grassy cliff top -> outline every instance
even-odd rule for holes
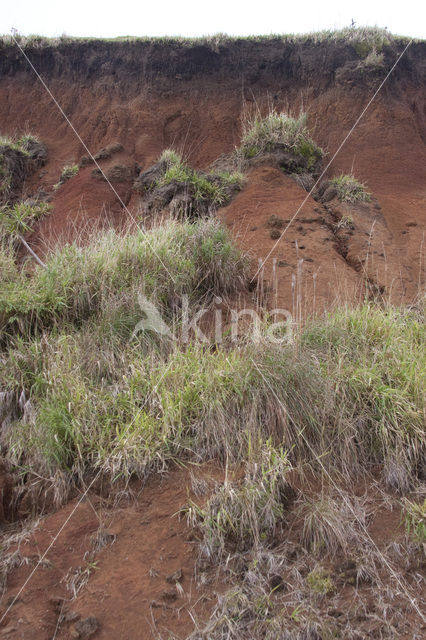
[[[221,33],[197,37],[173,36],[166,35],[157,37],[147,36],[121,36],[113,38],[81,37],[70,36],[65,34],[54,38],[33,34],[26,36],[17,34],[16,39],[21,46],[30,48],[39,47],[49,47],[73,43],[114,43],[133,42],[171,45],[182,47],[207,46],[214,49],[237,42],[260,43],[265,43],[277,41],[293,44],[316,43],[316,44],[325,43],[329,44],[341,42],[352,44],[360,42],[369,43],[377,49],[396,43],[406,44],[411,40],[415,42],[424,42],[424,40],[392,34],[386,29],[375,27],[348,27],[338,30],[324,30],[316,32],[297,34],[273,34],[265,35],[233,36]],[[3,44],[14,44],[13,36],[5,34],[0,37]]]

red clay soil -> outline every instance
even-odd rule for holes
[[[261,167],[252,171],[246,187],[229,206],[219,212],[220,216],[232,230],[242,247],[250,252],[254,259],[253,271],[260,269],[259,276],[271,288],[270,301],[273,306],[288,309],[295,317],[298,305],[311,305],[305,311],[312,312],[312,306],[324,308],[334,296],[337,289],[342,282],[354,292],[357,285],[357,275],[334,248],[334,238],[324,221],[324,217],[317,203],[310,197],[296,221],[281,238],[271,238],[271,233],[278,228],[267,225],[272,216],[278,216],[285,228],[307,195],[301,187],[277,168]],[[265,266],[261,269],[261,262],[265,261]]]
[[[313,307],[313,274],[317,272],[316,305],[322,307],[336,301],[336,283],[340,297],[349,298],[363,289],[366,276],[396,302],[413,300],[424,282],[424,238],[426,187],[426,126],[424,93],[408,83],[406,87],[377,97],[333,163],[328,175],[351,172],[368,185],[381,209],[365,211],[349,211],[355,222],[354,236],[350,239],[349,262],[343,259],[330,232],[320,223],[321,213],[314,212],[315,203],[309,199],[267,263],[267,273],[272,269],[271,259],[275,257],[291,266],[279,267],[279,302],[288,308],[292,302],[291,276],[299,277],[296,261],[304,257],[303,307]],[[150,87],[149,95],[124,96],[117,88],[110,87],[107,95],[97,84],[92,87],[52,79],[51,87],[93,153],[112,142],[121,142],[125,148],[120,161],[127,163],[137,162],[143,171],[151,165],[165,147],[176,146],[194,166],[205,167],[222,153],[229,153],[239,141],[241,118],[248,106],[231,82],[222,79],[219,92],[213,78],[197,78],[191,81],[172,80],[169,92]],[[42,88],[35,82],[13,77],[0,80],[0,118],[4,134],[24,129],[37,133],[48,145],[50,158],[37,187],[51,189],[64,165],[77,161],[85,152]],[[255,257],[265,259],[273,243],[268,239],[265,221],[272,213],[289,219],[306,197],[304,190],[275,170],[263,168],[253,173],[246,188],[221,215]],[[106,218],[116,225],[125,222],[128,215],[106,184],[92,178],[90,165],[60,188],[53,198],[53,211],[30,240],[37,249],[61,237],[68,240],[82,233],[82,229],[105,224]],[[260,109],[273,91],[275,109],[299,108],[301,95],[317,140],[332,156],[370,98],[371,91],[333,87],[317,95],[297,89],[282,92],[278,78],[275,86],[253,87],[253,94]],[[119,184],[115,187],[133,215],[137,214],[138,200],[135,193],[129,203],[129,184]],[[368,257],[374,263],[360,269],[366,255],[366,239],[371,234],[376,246]],[[34,179],[29,182],[29,191],[37,191]],[[358,274],[352,266],[358,263]]]
[[[99,175],[99,171],[94,164],[79,169],[78,173],[52,193],[51,205],[53,210],[52,214],[41,220],[36,232],[27,236],[32,248],[44,256],[50,249],[57,245],[77,240],[81,243],[90,238],[96,230],[100,230],[113,226],[117,228],[125,221],[125,209],[129,203],[132,194],[131,189],[135,176],[135,163],[126,152],[120,152],[110,159],[106,160],[99,160],[98,164],[108,179],[110,171],[117,167],[128,172],[128,178],[119,181],[110,179],[110,184]],[[41,188],[49,190],[49,186],[45,181]]]
[[[14,640],[89,639],[83,629],[95,629],[94,637],[100,640],[167,638],[185,638],[208,617],[218,597],[231,583],[219,580],[214,566],[203,572],[204,580],[196,581],[195,564],[198,548],[194,535],[178,512],[191,498],[199,503],[205,499],[194,496],[188,470],[174,470],[162,478],[154,477],[144,487],[133,484],[133,496],[112,496],[108,499],[91,490],[75,510],[77,498],[53,514],[45,517],[24,536],[20,545],[12,545],[4,556],[19,550],[19,560],[3,580],[4,590],[0,609],[1,635]],[[343,616],[350,613],[352,622],[363,637],[380,637],[381,619],[374,617],[378,591],[368,581],[358,584],[355,597],[353,577],[341,585],[343,567],[347,566],[347,557],[322,558],[321,564],[340,585],[334,601],[323,597],[316,604],[317,610],[329,624],[334,615]],[[381,492],[377,486],[361,482],[349,490],[365,503],[368,515],[367,523],[372,549],[387,550],[404,542],[404,531],[398,497]],[[404,640],[409,640],[425,627],[386,572],[379,569],[383,581],[391,590],[387,616]],[[303,525],[297,502],[287,515],[282,541],[293,549],[300,545]],[[401,568],[392,563],[398,579],[404,581],[403,589],[414,590],[419,603],[426,592],[416,580],[420,568],[409,568],[402,555],[400,559]],[[324,488],[318,481],[301,483],[295,478],[294,485],[307,496],[321,496]],[[293,588],[280,600],[283,613],[287,613],[290,627],[294,608]],[[300,557],[296,554],[284,566],[283,580],[291,586],[294,560],[296,567]],[[221,474],[211,465],[197,471],[197,476],[220,480]],[[303,575],[317,565],[315,559],[308,556]],[[360,616],[360,602],[364,603],[364,615]]]
[[[213,581],[204,587],[197,586],[193,577],[197,550],[185,518],[179,518],[178,511],[192,495],[188,471],[173,471],[162,479],[155,478],[144,487],[132,486],[137,498],[122,499],[115,505],[91,492],[78,507],[48,553],[43,555],[77,504],[77,498],[52,515],[45,517],[36,529],[20,547],[20,552],[27,562],[10,573],[7,580],[7,589],[1,601],[1,618],[42,556],[43,560],[1,624],[1,634],[15,640],[46,640],[76,637],[75,624],[94,616],[101,624],[95,638],[106,640],[121,638],[147,639],[172,630],[176,637],[186,637],[194,627],[194,620],[206,619],[215,600],[214,593],[221,585]],[[83,569],[89,571],[88,582],[74,600],[70,584]],[[101,534],[106,534],[104,547],[97,551],[94,544]],[[66,617],[61,624],[60,616]]]
[[[333,162],[327,176],[351,172],[367,184],[374,197],[371,204],[349,208],[333,201],[329,210],[309,198],[292,225],[275,248],[267,222],[272,214],[288,222],[306,197],[306,191],[274,167],[260,166],[252,170],[244,190],[219,214],[245,249],[253,255],[253,273],[273,248],[261,277],[272,290],[269,302],[301,315],[361,295],[389,295],[395,302],[412,301],[424,285],[424,228],[426,217],[426,97],[420,75],[424,73],[424,61],[416,54],[382,90]],[[147,57],[136,61],[137,72],[124,65],[117,71],[111,51],[91,76],[78,70],[96,60],[96,50],[85,49],[79,63],[69,70],[63,53],[45,57],[46,68],[41,70],[49,86],[92,153],[115,141],[123,144],[124,152],[101,164],[105,170],[116,164],[147,170],[166,147],[176,147],[193,166],[205,168],[223,153],[230,153],[240,140],[242,118],[249,108],[298,111],[303,104],[316,141],[327,150],[330,159],[367,104],[380,80],[361,86],[334,82],[338,69],[327,67],[331,51],[311,59],[311,67],[298,68],[302,52],[276,54],[276,66],[263,61],[263,51],[254,46],[250,64],[236,56],[238,72],[229,77],[224,67],[211,66],[198,73],[166,73],[159,67],[146,72]],[[75,624],[93,615],[99,622],[98,640],[152,638],[159,631],[166,638],[169,630],[182,639],[195,627],[192,617],[206,619],[214,602],[214,583],[198,589],[194,580],[195,549],[186,523],[175,515],[187,499],[188,475],[177,470],[147,486],[134,501],[111,508],[94,495],[81,504],[6,617],[1,632],[9,639],[42,640],[78,637]],[[83,237],[95,228],[111,224],[119,227],[128,221],[128,213],[105,182],[93,177],[91,164],[53,193],[63,166],[77,162],[86,152],[34,75],[12,63],[0,77],[0,133],[12,135],[30,131],[47,144],[50,158],[45,168],[27,182],[26,196],[43,189],[51,193],[53,210],[28,239],[41,254],[54,243]],[[75,500],[45,519],[19,550],[29,563],[11,570],[1,605],[4,612],[75,505]],[[71,603],[67,583],[79,566],[91,570],[88,583]],[[379,509],[371,527],[378,542],[392,542],[384,533],[397,526],[394,513],[382,521]],[[132,216],[137,215],[139,200],[128,181],[113,184]],[[103,527],[117,538],[94,555],[91,539]],[[181,568],[183,593],[165,578]],[[338,224],[350,215],[354,229]],[[34,52],[36,65],[43,63],[43,52]],[[172,67],[175,53],[167,51],[167,65]],[[57,626],[62,611],[69,621]],[[79,620],[72,620],[71,612],[77,612]]]

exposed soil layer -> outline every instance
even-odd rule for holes
[[[42,256],[55,244],[76,239],[83,243],[97,228],[113,225],[119,228],[143,218],[140,195],[131,188],[137,173],[152,166],[166,147],[175,147],[193,167],[205,169],[222,154],[229,154],[240,141],[242,118],[257,109],[264,113],[273,108],[297,113],[303,105],[313,137],[332,158],[405,45],[399,42],[384,51],[384,68],[366,71],[354,47],[346,43],[323,44],[307,40],[301,45],[272,39],[266,42],[246,41],[189,46],[148,42],[66,42],[57,46],[29,47],[25,50],[92,154],[114,143],[122,143],[110,157],[99,157],[99,163],[110,179],[114,189],[96,172],[97,166],[83,162],[78,174],[54,191],[63,167],[78,162],[87,153],[16,47],[0,44],[0,133],[10,135],[32,132],[48,145],[48,164],[27,179],[23,195],[48,197],[54,209],[27,239]],[[327,170],[326,177],[351,172],[367,185],[373,196],[371,203],[351,206],[333,200],[325,205],[313,200],[298,183],[275,167],[261,164],[251,169],[244,189],[218,215],[253,257],[252,271],[269,297],[269,305],[283,307],[296,316],[327,308],[334,302],[357,298],[389,296],[394,303],[413,301],[424,284],[424,229],[426,214],[426,43],[413,43]],[[194,619],[206,620],[215,602],[215,592],[224,590],[224,582],[195,583],[196,547],[185,521],[176,516],[191,490],[187,471],[174,471],[163,479],[153,479],[133,500],[109,501],[93,492],[80,505],[3,621],[1,633],[14,640],[84,637],[92,627],[100,639],[167,637],[170,632],[183,639],[194,627]],[[46,518],[20,545],[20,555],[9,573],[1,605],[3,615],[76,504],[76,499]],[[380,549],[402,540],[400,513],[378,498],[368,530]],[[425,630],[409,609],[400,611],[398,638],[420,637]],[[381,637],[379,618],[374,624],[374,589],[365,585],[366,600],[371,599],[371,616],[358,622],[366,637]],[[0,517],[7,519],[11,480],[2,474]],[[355,591],[348,585],[337,608],[344,615]],[[102,532],[105,545],[96,552],[93,544]],[[183,578],[165,580],[181,569]],[[72,585],[82,588],[72,601]],[[323,615],[333,615],[326,601]],[[405,577],[416,587],[412,573]]]
[[[176,147],[193,166],[204,168],[240,143],[241,118],[255,108],[265,113],[269,107],[297,112],[303,104],[315,139],[329,154],[327,162],[356,121],[404,44],[399,42],[385,49],[385,66],[374,75],[358,73],[364,62],[349,43],[288,43],[278,39],[265,42],[238,41],[224,45],[192,46],[152,43],[64,43],[58,46],[25,49],[84,141],[93,153],[113,142],[121,143],[125,150],[100,164],[107,167],[117,163],[148,170],[165,147]],[[287,305],[292,296],[289,275],[297,275],[295,245],[297,239],[300,257],[306,256],[315,262],[302,265],[308,281],[304,289],[309,298],[304,304],[307,308],[313,305],[309,281],[317,271],[317,301],[322,305],[334,301],[336,280],[349,297],[372,281],[376,290],[392,296],[394,302],[412,300],[424,280],[422,231],[425,220],[426,121],[424,43],[412,44],[339,153],[326,174],[331,175],[353,171],[358,179],[367,183],[380,209],[355,209],[350,215],[355,219],[352,237],[336,240],[330,230],[330,219],[321,224],[322,213],[313,213],[314,203],[308,200],[270,258],[286,261],[290,267],[280,267],[279,298]],[[18,50],[3,44],[0,86],[0,121],[3,134],[29,130],[47,143],[50,158],[45,170],[28,181],[28,191],[51,190],[64,165],[79,161],[86,152]],[[131,195],[130,182],[114,184],[117,194],[92,176],[93,165],[87,166],[57,191],[53,198],[54,212],[42,223],[31,240],[38,249],[58,238],[72,239],[84,229],[110,221],[116,225],[139,213],[140,201],[136,192]],[[289,220],[307,194],[288,179],[271,171],[269,183],[265,173],[253,172],[246,190],[226,209],[226,220],[239,236],[244,235],[244,246],[253,249],[256,258],[265,258],[272,245],[263,224],[272,213]],[[366,259],[366,237],[370,233],[376,246]],[[340,209],[336,216],[349,214]],[[320,222],[302,222],[302,218]]]
[[[204,589],[194,583],[195,544],[184,518],[179,518],[178,511],[187,501],[191,491],[188,472],[175,471],[161,480],[157,478],[143,487],[133,486],[134,495],[120,500],[103,498],[93,491],[76,507],[78,497],[55,513],[43,519],[38,527],[19,545],[20,560],[7,578],[7,589],[1,601],[1,618],[39,561],[43,559],[24,591],[18,597],[2,623],[2,629],[10,629],[7,638],[50,640],[56,631],[56,638],[71,638],[76,622],[92,617],[98,619],[100,627],[96,635],[98,639],[156,637],[155,633],[172,629],[179,637],[187,635],[193,628],[192,616],[206,618],[213,603],[214,590],[222,587],[215,581]],[[49,551],[44,555],[50,544],[58,533],[58,537]],[[63,531],[62,524],[73,514]],[[8,553],[16,551],[15,545]]]
[[[2,634],[13,640],[49,640],[54,637],[66,639],[91,637],[90,628],[98,640],[169,637],[184,638],[208,618],[219,594],[232,586],[233,580],[217,573],[215,565],[195,563],[198,553],[197,535],[177,513],[190,497],[201,505],[207,498],[194,495],[189,470],[176,470],[161,479],[154,479],[144,486],[133,485],[133,495],[101,497],[98,491],[91,491],[76,508],[77,498],[55,513],[29,525],[19,544],[13,544],[2,559],[14,555],[3,578],[4,591],[0,607]],[[297,629],[298,617],[291,616],[294,609],[292,579],[301,572],[305,580],[309,570],[322,567],[336,585],[336,594],[314,598],[316,616],[320,616],[326,626],[356,628],[359,637],[382,637],[385,615],[387,627],[384,637],[393,629],[403,638],[421,637],[425,627],[405,596],[414,592],[420,603],[425,592],[418,580],[422,567],[398,552],[390,572],[386,571],[389,560],[383,560],[383,566],[365,565],[381,582],[379,601],[374,580],[357,578],[358,563],[343,554],[318,560],[303,553],[300,547],[302,525],[296,504],[290,508],[281,537],[275,541],[278,557],[285,558],[284,567],[273,579],[283,585],[270,597],[279,599],[289,629]],[[398,496],[383,493],[379,488],[361,483],[350,491],[367,506],[368,517],[366,533],[378,554],[405,543]],[[212,464],[195,471],[197,479],[223,481],[223,473]],[[321,486],[305,482],[294,485],[297,490],[311,496],[321,496]]]
[[[135,161],[123,150],[111,158],[97,161],[108,181],[103,177],[98,168],[91,164],[80,168],[77,174],[62,185],[51,195],[53,214],[42,219],[35,233],[29,235],[29,240],[34,249],[42,254],[58,244],[75,240],[83,242],[90,238],[95,231],[107,228],[112,225],[119,228],[126,220],[125,207],[129,204],[133,182],[136,176]],[[42,187],[46,190],[50,187],[46,184]]]

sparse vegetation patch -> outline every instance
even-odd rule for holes
[[[266,153],[280,154],[279,161],[281,166],[288,173],[317,172],[324,154],[323,150],[317,146],[309,134],[306,122],[306,114],[302,113],[297,117],[293,117],[288,114],[272,110],[266,117],[262,117],[258,114],[244,121],[242,139],[239,147],[236,151],[237,156],[245,160],[249,160]]]
[[[286,508],[292,496],[293,492],[288,483],[286,477],[291,467],[286,453],[274,447],[271,440],[248,452],[244,478],[239,482],[227,482],[216,489],[205,508],[198,507],[194,502],[188,506],[188,517],[191,524],[199,529],[203,536],[202,553],[211,560],[220,560],[226,552],[245,549],[270,542],[284,521]]]
[[[59,180],[54,186],[55,191],[56,190],[67,181],[73,177],[77,174],[79,170],[79,166],[77,164],[68,165],[64,166],[61,172]]]
[[[360,182],[351,174],[342,174],[339,176],[332,178],[330,182],[336,188],[338,199],[342,202],[352,203],[361,202],[369,202],[371,199],[371,195],[364,184]]]
[[[134,189],[145,196],[145,208],[148,212],[161,210],[167,208],[175,218],[192,219],[210,214],[227,203],[235,192],[241,189],[244,179],[242,173],[224,171],[200,172],[189,167],[175,151],[168,149],[163,152],[157,164],[137,178],[134,185]]]

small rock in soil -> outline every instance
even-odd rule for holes
[[[176,590],[172,589],[168,590],[165,590],[162,594],[162,599],[169,602],[174,601],[177,599],[177,594]]]
[[[76,623],[71,633],[72,637],[81,640],[86,640],[91,637],[97,632],[100,627],[100,623],[93,615],[87,618]]]
[[[70,611],[66,613],[65,614],[63,617],[64,622],[69,623],[74,622],[80,619],[82,617],[81,616],[78,612]]]

